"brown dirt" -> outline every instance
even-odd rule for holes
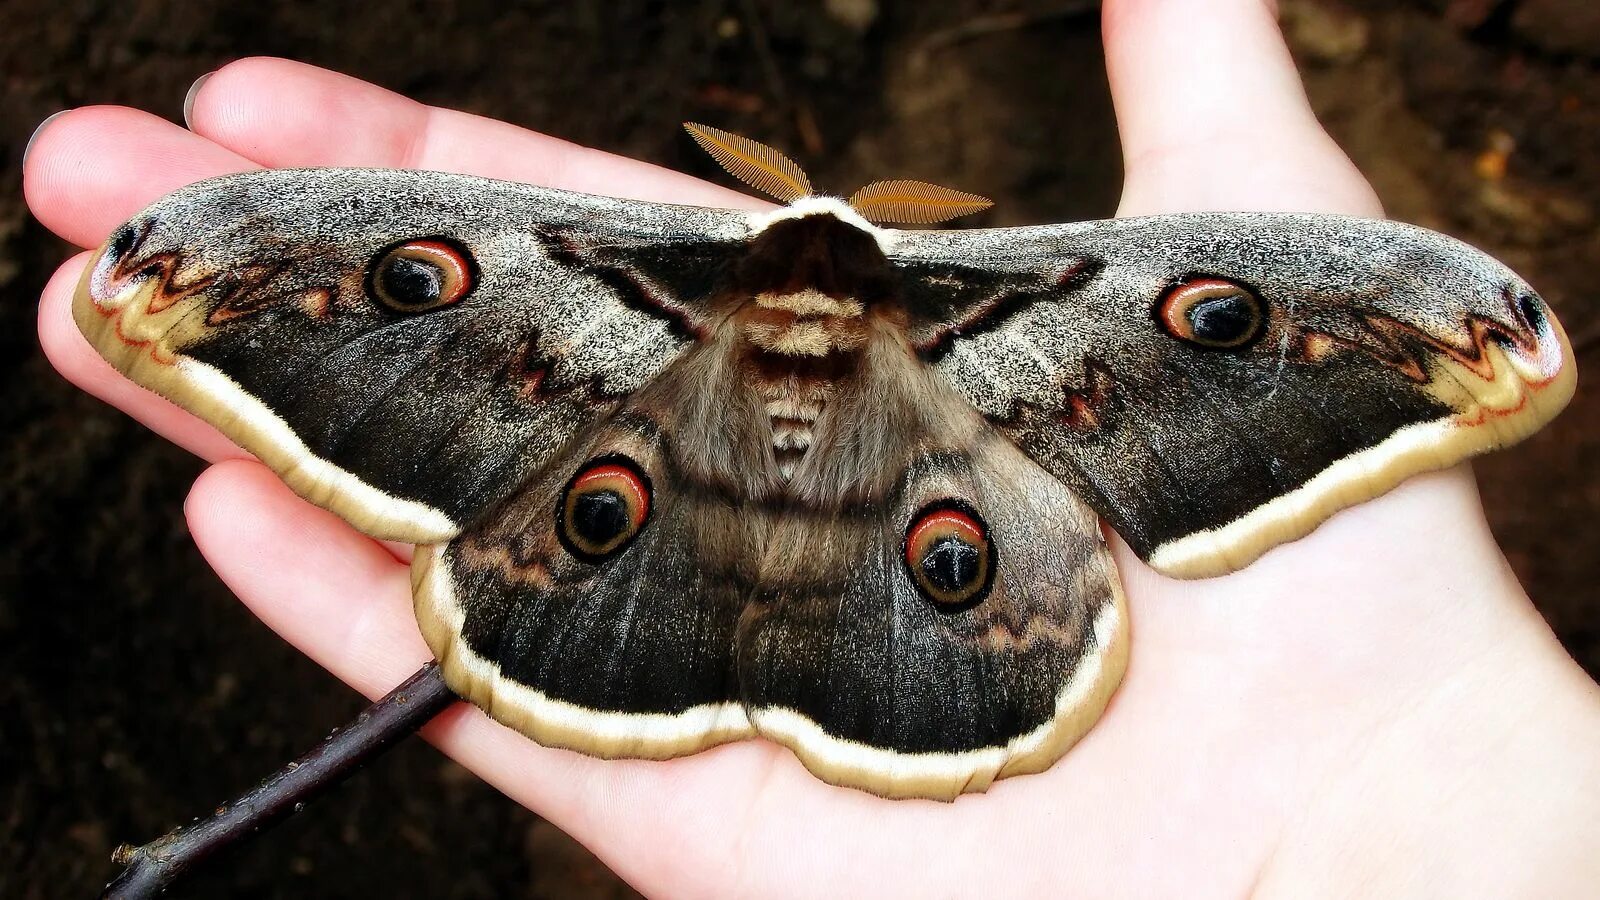
[[[957,185],[1000,201],[991,223],[1057,221],[1110,214],[1120,167],[1093,16],[1058,13],[1061,3],[718,2],[578,4],[517,7],[476,0],[439,3],[207,5],[16,0],[0,8],[0,114],[7,171],[15,174],[28,133],[49,112],[84,103],[133,104],[176,119],[189,81],[233,57],[280,54],[346,71],[430,102],[464,108],[710,176],[714,169],[677,131],[681,120],[706,120],[793,150],[821,185],[847,190],[872,178],[906,175]],[[197,463],[56,378],[35,349],[32,301],[66,248],[26,214],[14,175],[0,187],[0,337],[0,509],[0,809],[0,896],[31,898],[89,895],[112,872],[106,856],[118,840],[151,837],[253,782],[354,713],[361,701],[278,641],[227,594],[190,545],[179,513]],[[1377,185],[1392,214],[1460,235],[1509,261],[1544,291],[1589,363],[1600,336],[1591,281],[1599,266],[1600,25],[1591,0],[1282,0],[1287,26],[1322,118]],[[180,896],[610,897],[629,892],[573,843],[416,742],[273,835],[198,877]],[[1590,472],[1600,453],[1600,393],[1583,384],[1571,410],[1527,445],[1477,466],[1495,527],[1518,573],[1567,646],[1593,672],[1600,672],[1600,558],[1593,551],[1600,485]]]

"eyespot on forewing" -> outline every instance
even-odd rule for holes
[[[1153,310],[1156,321],[1168,335],[1193,345],[1209,349],[1226,350],[1244,348],[1260,337],[1267,323],[1267,306],[1257,292],[1236,282],[1220,278],[1199,278],[1174,285],[1165,292]]]
[[[409,240],[392,245],[375,256],[368,269],[367,284],[369,294],[385,306],[398,312],[411,313],[433,310],[461,301],[471,292],[478,278],[470,252],[456,241],[438,237]]]

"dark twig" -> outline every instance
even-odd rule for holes
[[[814,157],[823,153],[823,141],[812,109],[803,97],[798,100],[792,100],[769,35],[756,4],[751,0],[742,0],[743,18],[769,90],[778,105],[789,109],[794,117],[794,123],[806,153]]]
[[[912,52],[910,58],[914,67],[926,65],[930,56],[939,51],[983,37],[1024,29],[1037,25],[1067,20],[1098,13],[1100,8],[1100,0],[1075,0],[1058,8],[1032,12],[1005,12],[977,16],[928,34]]]
[[[123,844],[113,853],[113,860],[127,868],[107,886],[102,896],[119,900],[154,897],[195,864],[283,820],[435,717],[457,699],[445,684],[437,663],[430,662],[382,699],[367,707],[350,725],[331,734],[319,746],[270,777],[238,799],[218,809],[207,818],[179,828],[154,841],[138,847]]]

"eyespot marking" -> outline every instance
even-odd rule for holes
[[[599,563],[620,553],[646,526],[651,512],[651,481],[634,460],[617,454],[592,459],[572,477],[564,491],[557,512],[557,534],[564,547],[577,558],[587,563]]]
[[[992,585],[995,569],[995,550],[984,520],[970,505],[960,500],[946,499],[926,505],[913,518],[906,532],[904,558],[910,578],[921,594],[943,613],[960,612],[976,605],[986,597]]]
[[[442,237],[410,240],[390,246],[376,256],[369,268],[368,293],[390,309],[407,313],[422,312],[453,304],[465,298],[475,286],[477,275],[471,255],[457,242]]]
[[[1168,335],[1191,344],[1208,349],[1239,349],[1255,341],[1265,329],[1267,317],[1264,301],[1254,291],[1235,282],[1219,278],[1200,278],[1175,285],[1162,296],[1154,310],[1156,321]]]

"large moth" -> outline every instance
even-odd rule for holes
[[[1521,439],[1557,414],[1574,390],[1573,356],[1561,327],[1534,291],[1500,263],[1450,238],[1405,224],[1319,215],[1195,214],[1005,229],[900,231],[882,223],[933,222],[982,207],[981,198],[914,182],[879,182],[846,201],[814,195],[802,171],[773,149],[698,125],[690,130],[732,172],[788,203],[765,214],[627,201],[441,173],[380,170],[274,170],[212,179],[169,194],[116,231],[91,264],[76,298],[75,318],[95,347],[128,376],[205,418],[277,471],[295,491],[375,537],[415,543],[416,618],[452,689],[535,741],[603,756],[665,758],[756,735],[787,745],[819,778],[893,797],[947,798],[1050,765],[1098,719],[1124,671],[1129,625],[1102,520],[1163,574],[1220,576],[1413,475]]]

